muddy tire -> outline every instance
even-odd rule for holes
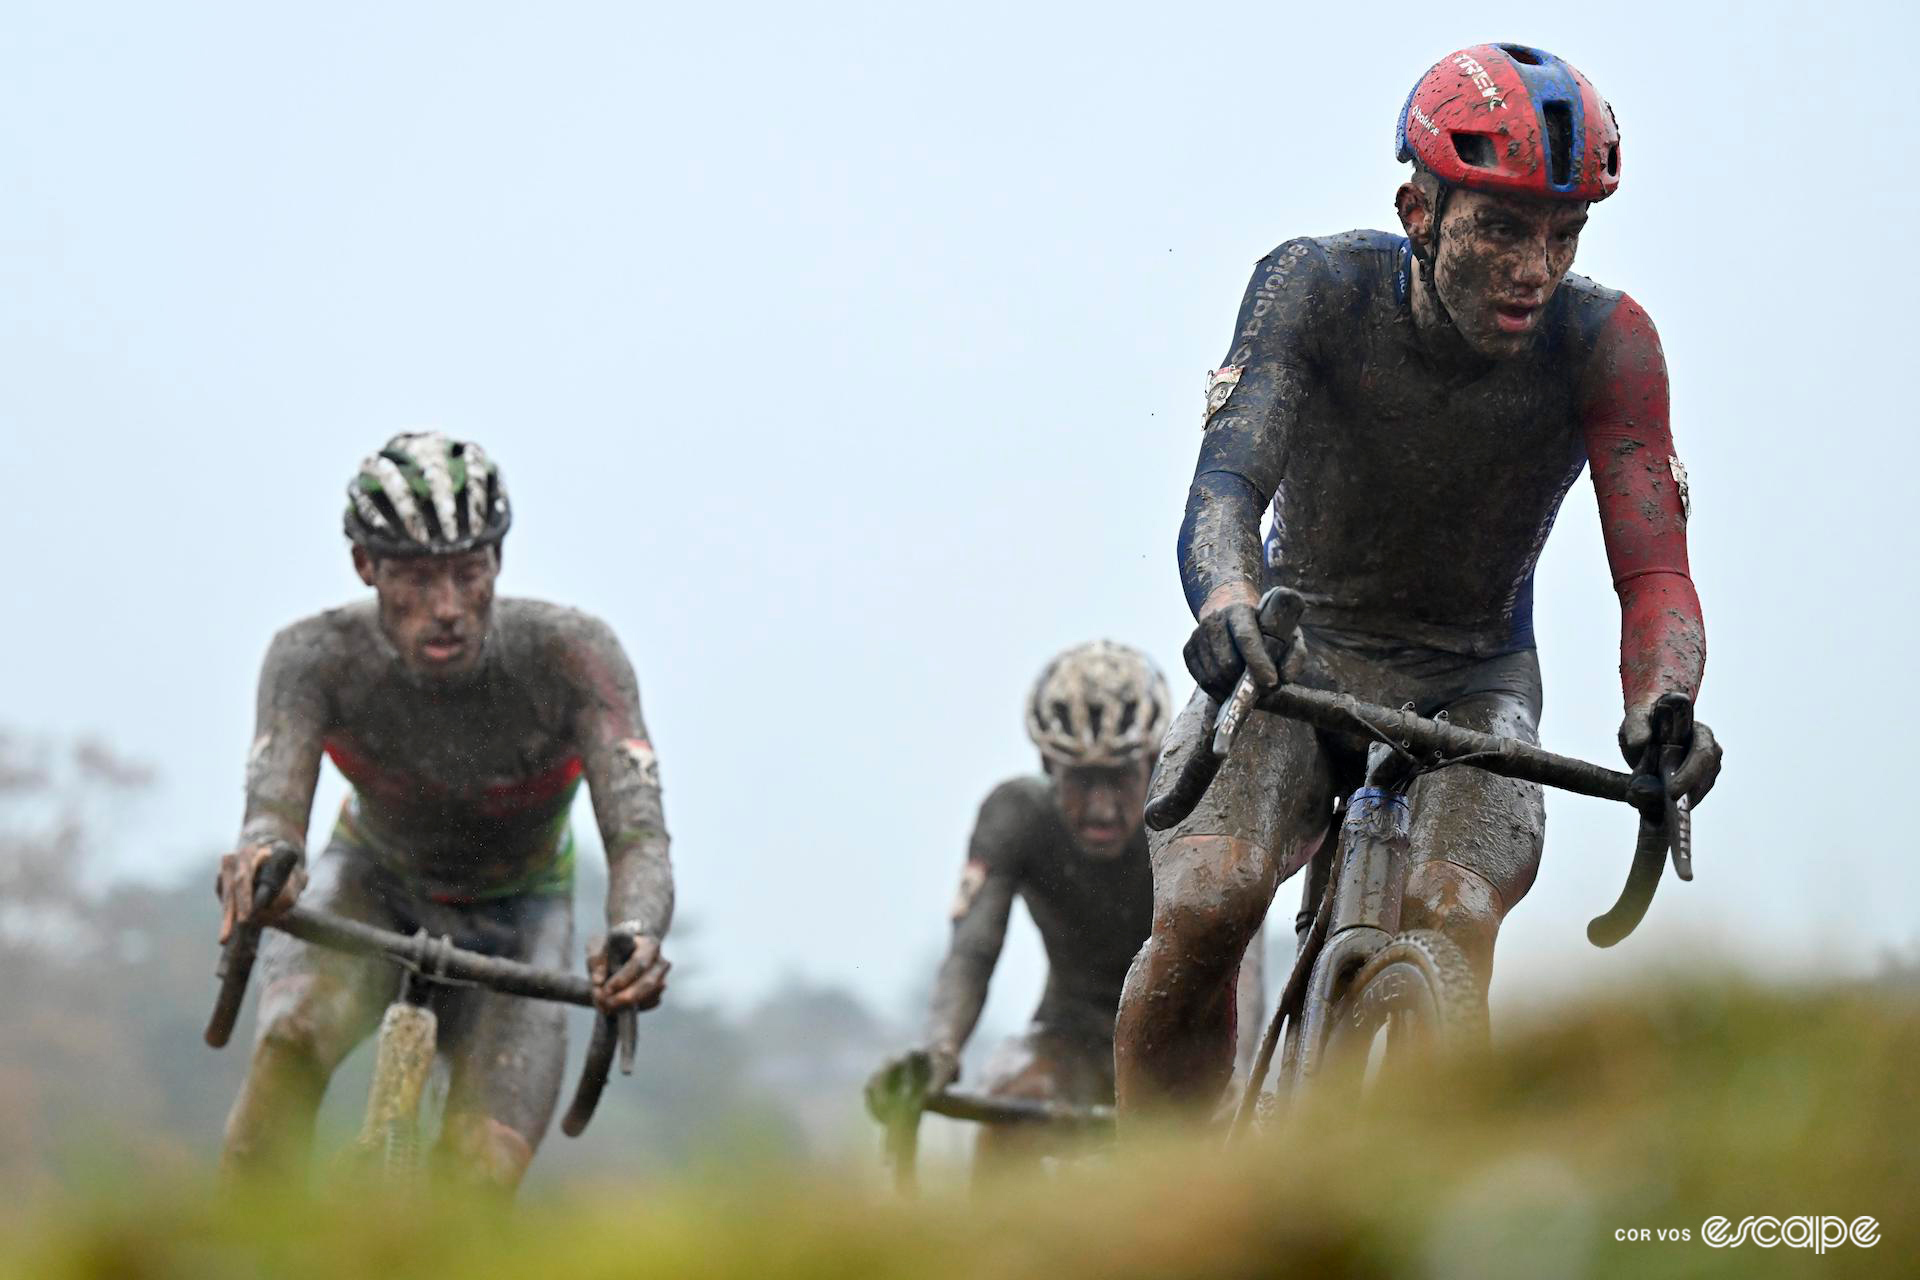
[[[420,1120],[421,1102],[432,1069],[436,1048],[437,1019],[430,1009],[396,1001],[385,1013],[377,1039],[374,1072],[364,1124],[355,1146],[363,1169],[390,1186],[407,1186],[419,1181],[425,1164]]]
[[[1488,1036],[1485,1006],[1473,968],[1458,946],[1442,934],[1428,930],[1409,930],[1396,936],[1366,961],[1343,994],[1330,1028],[1326,1054],[1328,1062],[1361,1069],[1380,1047],[1386,1067],[1416,1053],[1468,1049],[1484,1045]],[[1376,1044],[1384,1031],[1385,1046]]]

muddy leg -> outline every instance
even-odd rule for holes
[[[534,1154],[534,1144],[517,1129],[497,1119],[469,1111],[449,1112],[444,1119],[438,1157],[440,1172],[455,1184],[511,1195],[521,1182]]]
[[[1495,940],[1503,917],[1529,891],[1538,869],[1544,838],[1544,805],[1540,787],[1465,768],[1454,768],[1421,778],[1413,790],[1412,860],[1403,905],[1402,928],[1438,929],[1460,946],[1474,966],[1483,999],[1491,976]],[[1456,725],[1537,743],[1536,714],[1526,700],[1508,693],[1486,693],[1464,698],[1447,709]]]
[[[1116,1032],[1118,1101],[1122,1116],[1131,1119],[1158,1108],[1210,1109],[1230,1075],[1233,1062],[1234,983],[1242,955],[1259,928],[1279,880],[1296,868],[1324,826],[1331,793],[1327,767],[1316,738],[1304,725],[1258,713],[1242,728],[1240,739],[1205,800],[1183,824],[1152,837],[1155,907],[1152,934],[1133,962],[1123,995]],[[1202,749],[1207,701],[1197,694],[1171,730],[1158,769],[1169,776],[1187,751]]]
[[[378,1010],[385,1002],[384,993],[368,993],[365,983],[348,986],[332,975],[307,973],[285,976],[263,990],[257,1035],[246,1078],[227,1121],[221,1160],[222,1173],[233,1176],[304,1176],[311,1147],[315,1117],[327,1083],[337,1064],[371,1031]]]
[[[1234,1017],[1236,1046],[1234,1068],[1236,1075],[1243,1077],[1251,1070],[1266,1024],[1268,1011],[1265,967],[1266,930],[1258,927],[1245,950],[1236,975],[1236,1008]]]
[[[1041,1158],[1059,1149],[1059,1139],[1042,1126],[1030,1124],[982,1124],[976,1139],[971,1177],[975,1191],[1006,1174],[1036,1169]],[[990,1097],[1052,1102],[1061,1097],[1054,1066],[1041,1040],[1030,1032],[996,1051],[985,1093]]]
[[[1112,1103],[1112,1048],[1104,1042],[1092,1043],[1035,1025],[1022,1035],[997,1048],[987,1066],[984,1091],[990,1097],[1052,1102],[1073,1107]],[[975,1190],[1006,1173],[1033,1170],[1043,1157],[1073,1151],[1075,1138],[1036,1124],[982,1125],[975,1144],[972,1184]]]
[[[276,1174],[298,1178],[305,1174],[317,1110],[328,1080],[340,1061],[371,1032],[399,984],[392,965],[311,946],[270,930],[262,939],[257,1030],[246,1079],[228,1117],[221,1158],[222,1173],[233,1176]],[[370,893],[363,867],[354,855],[330,847],[314,864],[302,903],[388,928],[391,919]]]
[[[1416,865],[1408,874],[1401,922],[1403,929],[1432,929],[1445,934],[1460,947],[1474,967],[1483,1001],[1490,983],[1494,944],[1506,908],[1490,883],[1479,873],[1449,861],[1435,858]]]
[[[442,1020],[442,1046],[453,1066],[436,1163],[440,1174],[454,1184],[513,1194],[549,1125],[558,1099],[565,1056],[565,1011],[561,1005],[476,990],[461,992]],[[571,965],[572,903],[567,897],[556,895],[525,899],[515,907],[513,926],[520,943],[513,957],[549,970]]]

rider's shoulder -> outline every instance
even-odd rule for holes
[[[1407,245],[1404,237],[1376,230],[1356,229],[1329,235],[1296,237],[1282,243],[1269,253],[1263,261],[1272,261],[1291,257],[1306,259],[1315,265],[1340,273],[1393,265]]]
[[[1043,774],[1017,776],[999,783],[988,794],[982,806],[1038,815],[1046,813],[1055,806],[1053,782]]]
[[[268,663],[282,669],[320,669],[351,656],[357,647],[374,639],[378,633],[377,606],[372,600],[327,609],[292,622],[275,633],[268,648]]]
[[[1391,281],[1405,251],[1406,239],[1383,232],[1363,229],[1322,236],[1301,236],[1282,242],[1257,262],[1251,289],[1256,292],[1288,288],[1311,288],[1317,291],[1366,290]]]
[[[617,644],[617,638],[611,626],[599,617],[579,608],[526,597],[502,597],[495,602],[496,625],[544,648],[555,646]]]
[[[529,659],[536,667],[579,674],[596,671],[607,661],[625,661],[624,651],[612,626],[597,616],[578,608],[530,598],[510,597],[495,601],[495,626],[510,664],[515,657]]]
[[[1020,777],[1011,777],[987,793],[987,804],[1003,804],[1043,813],[1054,801],[1054,780],[1041,773],[1021,773]]]
[[[1642,307],[1625,292],[1605,286],[1585,276],[1569,272],[1556,292],[1555,302],[1559,310],[1561,327],[1575,343],[1589,349],[1598,347],[1603,339],[1617,336],[1623,329],[1652,331],[1651,321]]]
[[[1058,808],[1052,781],[1043,775],[1023,775],[1003,781],[990,791],[981,804],[976,830],[998,849],[1012,853],[1036,836],[1044,833],[1050,824],[1058,824]]]

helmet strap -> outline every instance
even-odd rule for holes
[[[1430,217],[1430,233],[1425,247],[1413,246],[1414,255],[1421,265],[1422,290],[1433,305],[1443,327],[1458,332],[1458,326],[1437,288],[1437,257],[1441,234],[1443,215],[1454,189],[1452,184],[1434,174],[1437,189]]]

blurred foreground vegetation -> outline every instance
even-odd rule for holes
[[[1362,1113],[1305,1111],[1285,1140],[1270,1134],[1223,1155],[1217,1142],[1143,1135],[1122,1149],[967,1198],[954,1193],[901,1203],[850,1167],[744,1161],[661,1180],[626,1175],[527,1194],[510,1217],[475,1205],[217,1195],[203,1180],[156,1185],[101,1175],[91,1194],[65,1194],[0,1215],[0,1277],[458,1276],[467,1277],[686,1275],[1152,1277],[1175,1275],[1694,1276],[1914,1274],[1920,1177],[1919,1007],[1907,987],[1762,992],[1729,981],[1573,1010],[1508,1035],[1495,1056],[1417,1069]],[[1872,1215],[1880,1225],[1878,1244],[1812,1250],[1704,1245],[1700,1225],[1710,1216]],[[1690,1229],[1688,1242],[1617,1242],[1617,1228]]]
[[[197,1038],[213,988],[208,886],[82,888],[89,829],[116,826],[114,808],[146,784],[143,773],[94,748],[38,756],[0,738],[0,1276],[213,1280],[259,1277],[1004,1276],[1695,1276],[1920,1274],[1920,986],[1909,977],[1823,988],[1758,989],[1731,975],[1604,997],[1501,1028],[1498,1053],[1399,1075],[1367,1110],[1304,1108],[1291,1128],[1223,1153],[1216,1137],[1133,1134],[1123,1148],[965,1198],[951,1168],[918,1203],[895,1199],[878,1175],[877,1136],[857,1114],[857,1083],[898,1034],[840,992],[795,988],[748,1012],[725,1015],[688,990],[644,1023],[641,1072],[615,1083],[583,1140],[549,1136],[517,1208],[323,1190],[318,1198],[212,1185],[209,1164],[245,1051],[209,1052]],[[1701,1224],[1712,1215],[1874,1217],[1879,1243],[1826,1251],[1703,1244]],[[329,1098],[336,1129],[357,1117],[366,1076],[346,1072]],[[1618,1230],[1689,1231],[1689,1240],[1618,1241]]]

